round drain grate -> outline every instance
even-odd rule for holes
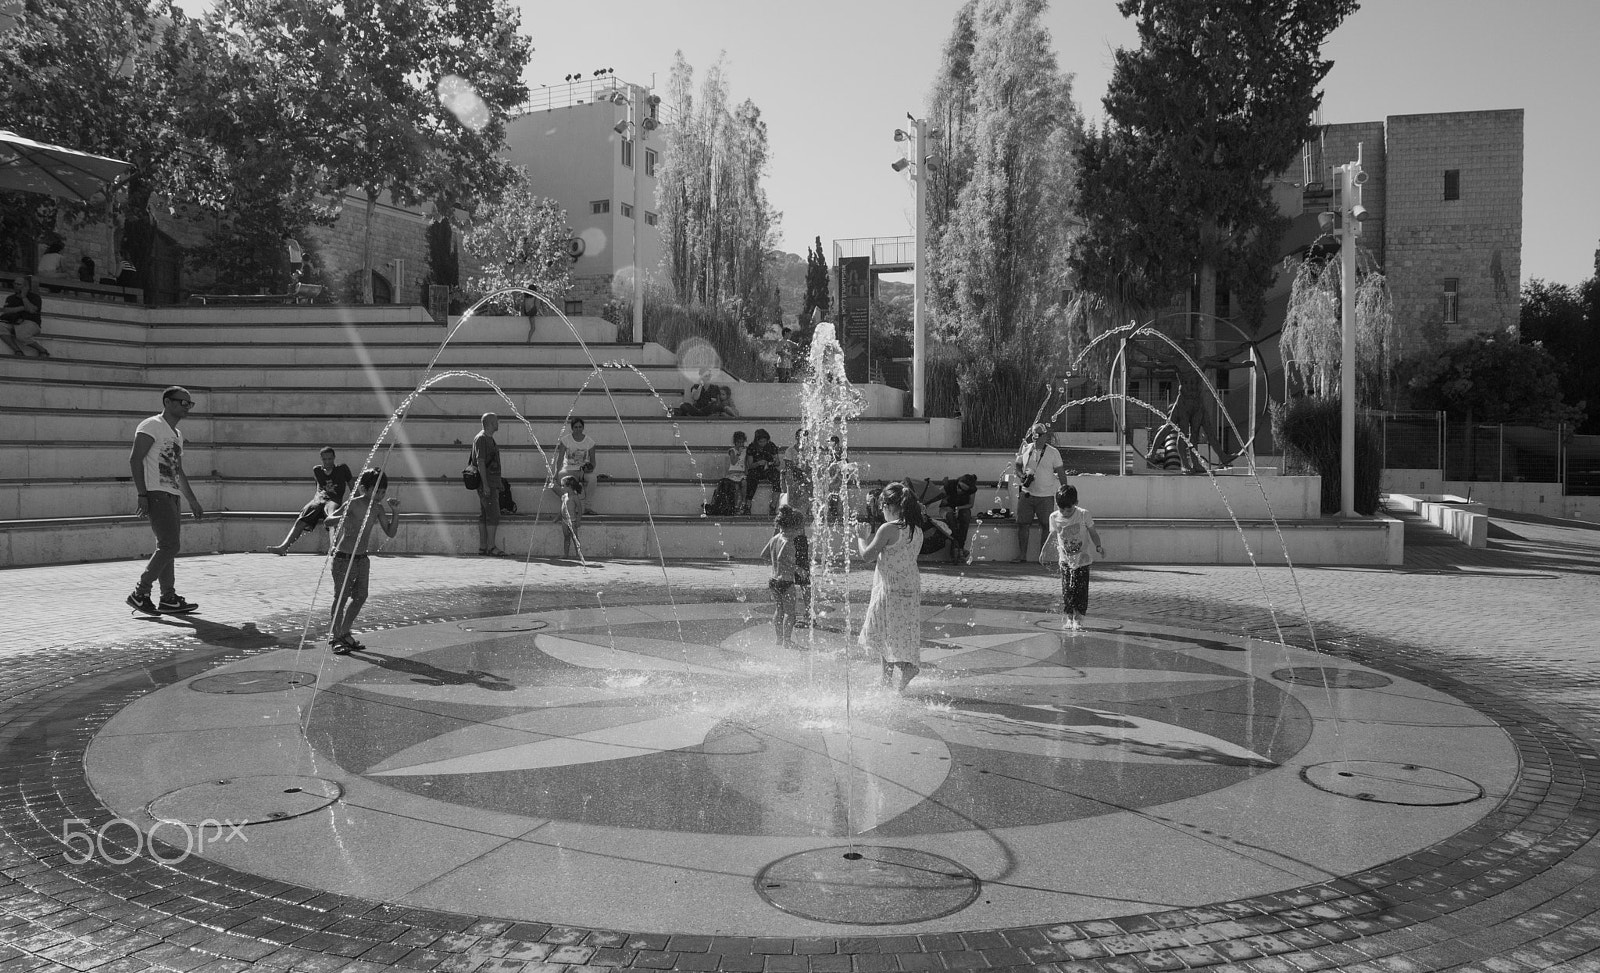
[[[534,631],[547,627],[548,622],[516,617],[501,617],[470,620],[459,624],[461,630],[471,632],[511,632]]]
[[[814,849],[778,859],[761,869],[754,884],[761,897],[779,910],[816,921],[860,925],[884,925],[925,921],[952,914],[972,905],[981,891],[981,881],[965,867],[949,859],[915,849],[866,845]]]
[[[316,674],[292,670],[258,670],[224,673],[195,679],[188,685],[193,691],[214,694],[252,694],[284,691],[302,686],[315,685]]]
[[[1359,800],[1406,806],[1448,806],[1471,802],[1483,796],[1483,788],[1472,780],[1447,772],[1418,765],[1375,761],[1336,761],[1304,767],[1299,774],[1303,780],[1322,791]]]
[[[198,827],[215,823],[245,825],[292,819],[327,807],[341,796],[342,788],[335,782],[308,776],[251,776],[211,781],[170,792],[151,802],[148,809],[152,817],[161,821]]]
[[[1391,685],[1393,679],[1378,673],[1347,669],[1318,667],[1293,667],[1273,671],[1272,677],[1281,682],[1330,688],[1371,689]]]

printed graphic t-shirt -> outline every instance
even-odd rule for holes
[[[145,486],[147,491],[182,495],[176,472],[180,467],[183,444],[182,434],[170,425],[160,413],[141,421],[137,428],[137,433],[150,436],[154,442],[143,458]]]

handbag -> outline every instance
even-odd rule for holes
[[[468,465],[462,470],[461,475],[463,485],[468,491],[477,492],[481,486],[481,479],[479,471],[472,463],[473,454],[469,452]]]

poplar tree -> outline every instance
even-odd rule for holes
[[[1071,78],[1059,71],[1049,33],[1041,23],[1046,0],[972,0],[958,13],[935,86],[931,113],[945,156],[922,166],[921,178],[932,178],[928,256],[938,337],[960,348],[962,409],[968,445],[1014,444],[1032,417],[1038,400],[1069,348],[1062,317],[1068,235],[1073,224],[1072,169],[1082,121],[1071,96]]]

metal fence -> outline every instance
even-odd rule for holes
[[[1564,425],[1549,429],[1533,426],[1450,422],[1443,412],[1367,413],[1381,425],[1385,468],[1438,470],[1443,480],[1475,482],[1523,482],[1562,483],[1565,495],[1600,496],[1600,436],[1576,436]]]

